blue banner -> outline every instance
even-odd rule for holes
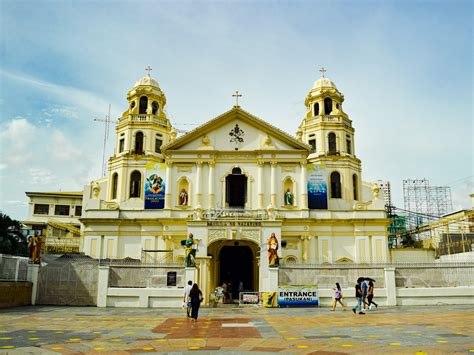
[[[278,306],[319,306],[317,287],[313,285],[310,286],[280,286],[278,289]]]
[[[307,186],[308,192],[308,209],[328,209],[327,188],[327,174],[326,169],[324,165],[308,164],[307,168],[308,178]]]
[[[165,202],[166,181],[165,183],[166,169],[166,164],[160,163],[147,163],[146,168],[145,195],[144,193],[145,201],[145,209],[163,209]]]

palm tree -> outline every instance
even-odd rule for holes
[[[12,219],[7,215],[0,212],[0,253],[5,254],[27,256],[28,254],[26,237],[22,234],[21,230],[22,226],[21,222]]]

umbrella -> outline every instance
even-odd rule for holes
[[[362,277],[363,281],[370,281],[375,282],[377,281],[369,277],[363,277],[363,279]]]

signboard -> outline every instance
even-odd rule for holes
[[[324,165],[308,164],[307,166],[308,180],[307,184],[308,194],[308,209],[328,209],[327,188],[327,173],[326,169]]]
[[[177,284],[177,272],[173,272],[175,271],[171,272],[167,272],[167,286],[176,286]]]
[[[146,172],[145,191],[144,195],[145,199],[145,209],[164,209],[165,199],[166,183],[165,179],[166,173],[166,164],[162,163],[155,163],[151,162],[146,164]]]
[[[281,308],[281,306],[319,306],[317,286],[313,285],[308,286],[280,286],[278,289],[278,304]]]

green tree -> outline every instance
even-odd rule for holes
[[[410,248],[415,247],[415,241],[412,234],[408,233],[409,232],[404,232],[401,236],[401,243],[403,247]]]
[[[0,253],[14,255],[27,256],[28,254],[27,242],[26,237],[22,234],[21,230],[22,226],[21,222],[12,219],[7,215],[0,212]]]

